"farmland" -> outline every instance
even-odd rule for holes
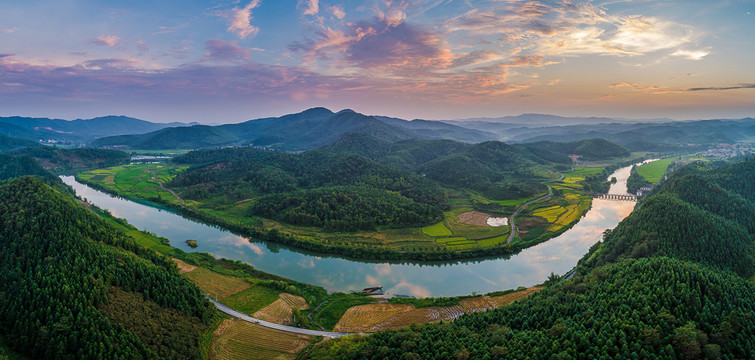
[[[145,164],[143,165],[125,165],[94,170],[78,174],[77,178],[83,181],[96,184],[101,187],[125,197],[136,199],[141,199],[178,205],[180,202],[173,194],[161,187],[159,182],[165,183],[171,179],[178,173],[189,167],[166,166],[161,164]]]
[[[198,268],[192,271],[183,274],[197,285],[202,291],[219,300],[222,300],[232,295],[243,291],[249,288],[252,284],[242,279],[226,275],[222,275],[205,268]]]
[[[315,338],[311,336],[291,333],[264,327],[236,319],[225,319],[215,332],[210,347],[210,353],[209,358],[213,360],[240,359],[294,359],[297,353],[312,343]]]
[[[452,207],[443,213],[443,221],[422,227],[396,228],[378,228],[374,230],[345,232],[341,231],[324,231],[321,227],[293,225],[274,220],[247,215],[253,201],[225,201],[223,196],[206,198],[200,202],[190,200],[182,203],[182,197],[189,197],[193,189],[174,187],[169,190],[160,187],[188,168],[170,165],[145,164],[114,167],[79,174],[78,179],[127,197],[150,201],[176,208],[183,208],[206,219],[215,219],[228,226],[265,232],[276,228],[280,234],[305,243],[318,243],[326,246],[355,249],[383,249],[405,254],[457,253],[467,250],[494,249],[504,249],[511,229],[510,225],[492,227],[485,222],[488,217],[509,217],[520,204],[544,195],[540,194],[525,198],[506,200],[492,200],[475,191],[459,189],[446,191]],[[584,191],[580,183],[586,177],[600,173],[603,168],[577,167],[572,172],[566,173],[563,180],[550,184],[556,193],[551,200],[530,205],[528,210],[519,215],[517,221],[522,221],[526,225],[520,228],[512,244],[526,246],[549,239],[579,219],[589,206],[589,198],[583,195]],[[548,177],[555,178],[558,174],[549,172]],[[249,194],[247,200],[254,198],[254,194]],[[546,222],[533,221],[534,217]]]
[[[542,289],[538,287],[526,289],[499,296],[480,296],[460,300],[458,304],[452,306],[415,308],[414,304],[375,304],[352,307],[346,312],[335,327],[333,331],[352,332],[371,332],[392,329],[396,329],[416,323],[422,323],[453,320],[464,314],[484,311],[507,305]]]
[[[267,321],[286,325],[291,324],[293,309],[303,310],[309,308],[304,298],[286,293],[281,293],[278,299],[269,305],[254,313],[254,317]]]

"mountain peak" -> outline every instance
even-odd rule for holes
[[[350,109],[343,109],[336,113],[336,114],[349,113],[357,113],[354,110]]]

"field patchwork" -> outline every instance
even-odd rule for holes
[[[269,305],[258,311],[253,314],[253,317],[263,320],[279,324],[287,325],[291,324],[293,309],[303,310],[309,308],[304,298],[286,293],[281,293],[280,298]]]
[[[434,307],[416,308],[411,304],[375,304],[356,306],[347,310],[335,327],[333,331],[344,332],[371,332],[401,328],[416,323],[423,323],[443,321],[451,321],[464,314],[486,311],[510,304],[542,289],[542,287],[534,287],[500,296],[484,296],[460,300],[458,305],[442,307]]]
[[[286,360],[295,358],[297,353],[303,349],[313,341],[313,336],[291,333],[268,328],[237,319],[226,319],[213,334],[214,336],[210,346],[209,358],[213,360],[240,359],[279,359]]]

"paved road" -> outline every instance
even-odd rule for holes
[[[254,318],[245,314],[232,309],[227,306],[220,303],[209,297],[208,297],[220,311],[224,313],[246,321],[252,323],[254,323],[266,327],[294,333],[316,336],[322,336],[332,338],[337,338],[342,336],[355,335],[352,333],[340,333],[305,329],[277,324]]]
[[[551,196],[552,194],[552,189],[549,185],[548,188],[548,194],[539,198],[530,201],[519,207],[510,218],[511,222],[511,231],[510,235],[507,240],[506,244],[509,244],[513,238],[516,231],[516,227],[514,221],[515,216],[525,207],[530,204],[547,198]]]

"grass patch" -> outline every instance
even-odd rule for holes
[[[256,284],[249,288],[240,292],[233,294],[222,300],[222,303],[238,311],[251,315],[269,305],[279,299],[279,295],[283,291]]]
[[[328,298],[327,302],[323,303],[317,311],[313,313],[313,319],[324,328],[328,330],[332,330],[347,310],[352,307],[362,305],[374,303],[375,300],[366,296],[358,294],[334,293]]]
[[[659,182],[666,173],[668,166],[676,159],[672,158],[665,158],[645,164],[641,166],[637,169],[638,174],[642,176],[649,182],[653,184]]]
[[[449,236],[453,235],[451,231],[446,227],[442,221],[438,223],[430,226],[423,227],[422,232],[430,236],[436,237],[445,236]]]

